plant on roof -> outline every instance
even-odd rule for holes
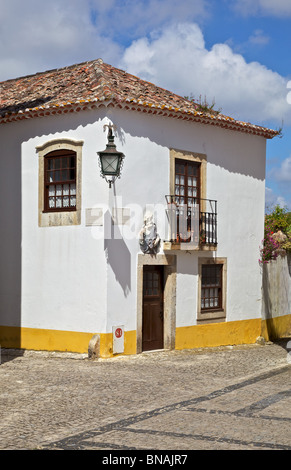
[[[196,105],[196,109],[199,111],[207,113],[211,113],[216,115],[221,113],[221,109],[217,110],[214,109],[215,105],[215,100],[213,99],[211,104],[208,103],[206,95],[202,101],[202,96],[200,95],[198,99],[195,99],[193,94],[191,92],[190,96],[184,96],[184,98]]]
[[[277,137],[282,138],[283,138],[283,119],[282,122],[282,126],[276,129],[277,133],[278,131]]]

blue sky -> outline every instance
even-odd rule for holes
[[[268,206],[278,203],[291,209],[291,56],[290,52],[291,36],[291,0],[285,0],[157,0],[51,0],[47,3],[43,0],[0,0],[0,80],[4,80],[102,57],[104,61],[184,96],[189,95],[206,97],[210,103],[214,100],[218,109],[235,118],[278,129],[283,125],[283,137],[267,141],[266,192],[266,202]]]

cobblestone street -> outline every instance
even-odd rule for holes
[[[228,450],[265,449],[291,450],[291,365],[287,359],[286,343],[277,344],[255,345],[179,351],[160,351],[131,356],[91,361],[84,355],[37,352],[26,352],[21,355],[14,351],[2,350],[0,370],[0,449],[5,450],[29,449],[58,450],[64,449],[121,450]]]

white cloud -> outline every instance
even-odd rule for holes
[[[265,205],[267,209],[269,209],[277,205],[278,205],[283,208],[288,207],[288,204],[283,196],[275,194],[273,190],[270,188],[266,187],[265,190]]]
[[[236,11],[245,16],[253,16],[258,15],[271,16],[282,17],[291,16],[291,4],[290,0],[238,0],[234,0],[233,4]]]
[[[102,32],[107,32],[111,31],[112,37],[125,36],[131,38],[141,36],[148,33],[152,30],[167,24],[173,21],[193,21],[198,19],[206,19],[209,15],[209,4],[210,0],[185,0],[178,2],[175,0],[112,0],[109,2],[110,8],[104,5],[104,0],[91,0],[90,5],[92,9],[97,15],[96,23]]]
[[[208,0],[186,0],[179,2],[172,0],[127,0],[123,2],[116,0],[53,0],[41,3],[37,0],[26,0],[25,4],[20,0],[11,0],[2,3],[0,11],[0,80],[3,80],[101,57],[104,61],[120,67],[182,95],[206,96],[210,104],[214,98],[218,108],[236,118],[256,122],[276,119],[279,127],[283,118],[285,124],[291,123],[291,108],[287,101],[286,79],[257,62],[247,63],[242,55],[234,53],[233,49],[227,44],[217,44],[207,50],[202,32],[199,26],[193,22],[193,18],[206,18]],[[253,34],[255,41],[265,41],[266,37],[260,30]],[[131,44],[126,48],[115,39],[119,34],[126,38],[126,44]],[[170,19],[183,20],[187,17],[189,21],[170,25]],[[132,34],[140,31],[145,33],[136,40],[132,41]],[[153,26],[162,26],[153,31]]]
[[[259,45],[265,45],[269,43],[270,39],[262,30],[258,29],[259,30],[255,30],[253,34],[249,37],[249,42],[250,44]]]
[[[114,62],[120,55],[121,47],[108,36],[101,36],[92,22],[90,14],[90,0],[74,0],[66,1],[52,0],[48,2],[39,2],[39,0],[28,0],[24,3],[20,0],[11,0],[7,2],[1,2],[0,19],[0,80],[8,79],[49,69],[68,65],[104,56],[105,61]]]
[[[279,166],[278,161],[273,163],[277,163],[277,165],[270,169],[267,173],[267,182],[268,188],[266,188],[266,204],[270,206],[278,204],[282,207],[288,207],[291,211],[291,194],[290,190],[291,184],[291,155],[280,162]],[[268,187],[272,185],[273,191]]]
[[[271,120],[277,120],[280,126],[283,118],[285,124],[291,123],[291,108],[287,103],[286,79],[258,62],[247,63],[242,55],[235,53],[228,44],[215,44],[210,50],[206,48],[202,32],[198,25],[193,23],[181,23],[177,25],[172,25],[153,35],[148,38],[142,38],[132,43],[126,50],[120,64],[121,67],[132,73],[162,86],[182,95],[206,96],[209,103],[214,99],[218,108],[222,108],[222,112],[229,114],[236,118],[256,122]]]
[[[51,0],[47,2],[36,0],[1,0],[0,19],[0,81],[11,78],[102,57],[105,62],[116,64],[122,53],[124,43],[129,44],[134,38],[148,34],[152,29],[168,23],[173,19],[183,21],[187,18],[191,21],[208,17],[207,5],[209,0],[184,0],[180,2],[173,0],[94,0]]]
[[[204,51],[204,39],[201,31],[197,25],[193,24],[182,24],[175,27],[169,27],[159,32],[153,33],[150,38],[141,38],[133,42],[126,50],[121,61],[121,65],[129,71],[138,75],[143,75],[143,77],[157,84],[163,82],[173,91],[173,85],[177,92],[185,90],[185,84],[188,80],[187,74],[191,69],[193,58],[199,54],[199,51]],[[187,61],[184,60],[188,57]]]
[[[270,174],[277,182],[282,183],[289,183],[289,184],[291,188],[291,156],[283,160],[279,168],[276,168],[270,171]]]

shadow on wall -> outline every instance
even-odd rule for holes
[[[108,210],[104,215],[104,248],[106,255],[107,262],[111,267],[117,281],[122,288],[125,298],[131,290],[131,256],[129,250],[124,241],[118,226],[113,223],[112,215]]]
[[[140,119],[136,119],[136,113],[129,113],[125,114],[122,110],[117,110],[113,120],[116,127],[116,134],[123,144],[125,143],[125,134],[144,139],[148,139],[156,144],[166,148],[172,148],[181,150],[206,154],[208,162],[224,169],[231,173],[239,174],[252,177],[261,181],[265,180],[265,168],[264,163],[266,147],[266,143],[265,139],[254,135],[246,134],[209,125],[181,121],[170,118],[160,118],[156,116],[139,113]],[[252,155],[258,155],[255,160]]]
[[[17,138],[9,139],[9,133],[4,132],[1,136],[0,153],[0,186],[1,190],[0,207],[0,289],[0,345],[2,349],[7,347],[17,349],[21,348],[21,332],[20,328],[21,322],[21,243],[22,239],[21,230],[21,143]]]

